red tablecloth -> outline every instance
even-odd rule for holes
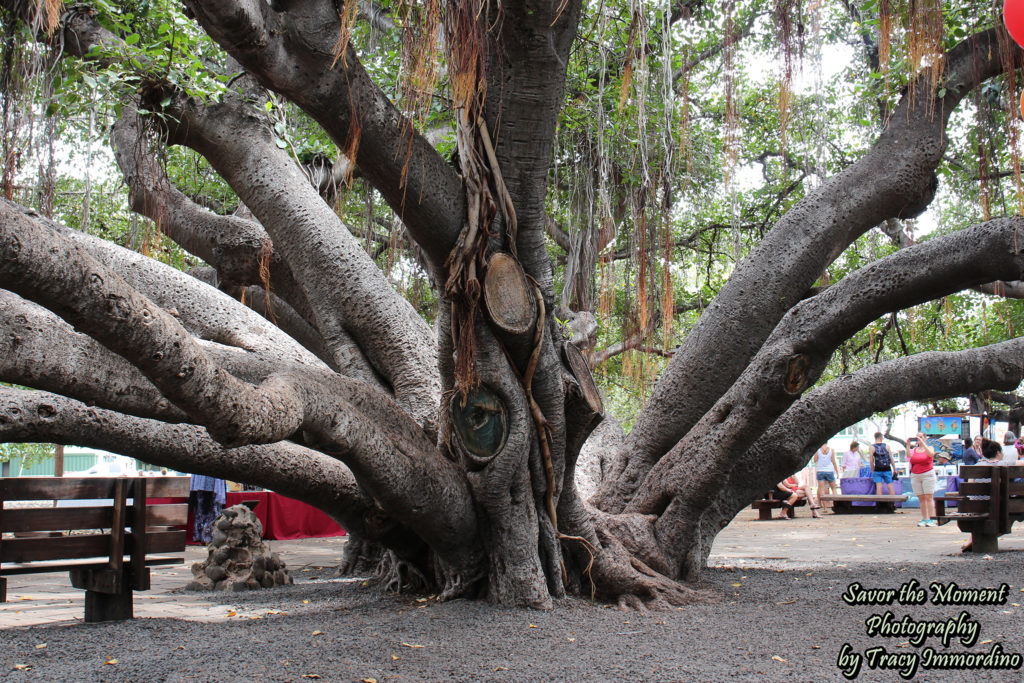
[[[324,512],[300,501],[270,491],[254,492],[227,492],[226,497],[228,507],[252,500],[259,501],[253,511],[263,524],[264,540],[286,540],[316,537],[327,537],[345,535],[345,531]]]
[[[226,492],[226,507],[241,504],[245,501],[258,501],[253,511],[263,525],[263,539],[268,540],[288,540],[304,538],[340,536],[346,533],[341,527],[324,512],[300,501],[269,491]],[[192,539],[193,517],[191,509],[188,516],[187,543],[193,545],[198,544]],[[147,503],[177,502],[172,499],[149,498]]]

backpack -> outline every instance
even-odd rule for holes
[[[873,451],[875,460],[874,465],[876,471],[892,470],[892,462],[888,447],[883,443],[877,443],[873,445]]]

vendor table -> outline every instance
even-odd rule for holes
[[[324,512],[300,501],[269,491],[248,491],[234,492],[228,491],[226,495],[226,508],[248,502],[255,502],[253,512],[263,525],[263,539],[268,540],[289,540],[305,538],[343,536],[346,532]],[[199,544],[192,538],[193,520],[192,509],[188,515],[187,542],[191,545]],[[170,499],[148,499],[150,504],[165,502],[177,502]]]
[[[226,494],[226,507],[237,505],[247,501],[258,502],[253,511],[263,524],[263,538],[267,540],[289,540],[303,538],[341,536],[346,532],[324,512],[305,503],[271,491],[250,491],[230,492]]]
[[[868,495],[876,493],[875,482],[869,477],[857,477],[855,478],[846,478],[840,479],[840,489],[843,495]],[[895,493],[898,495],[902,495],[902,480],[893,481]],[[857,501],[851,504],[855,506],[875,506],[875,502]],[[883,483],[883,494],[889,494],[888,486]],[[895,503],[898,508],[900,503]]]

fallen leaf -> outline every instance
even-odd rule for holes
[[[777,605],[783,605],[796,604],[797,600],[792,600],[790,601],[778,602]]]
[[[983,645],[986,644],[990,644],[994,641],[991,639],[987,639],[979,642],[979,644]]]
[[[35,645],[35,649],[43,649],[47,648],[47,643],[42,643]]]
[[[178,650],[185,650],[185,647],[183,646],[179,646],[174,649]]]
[[[228,617],[233,617],[237,615],[236,611],[233,610],[229,610],[226,615]]]
[[[811,645],[812,649],[821,649],[821,646],[819,645]]]
[[[499,666],[500,667],[495,667],[494,670],[495,672],[500,671],[504,671],[509,669],[507,667]]]
[[[323,635],[323,632],[320,630],[314,630],[311,635],[315,636],[322,635]]]
[[[531,624],[528,625],[529,628],[539,628],[536,625],[531,623]]]
[[[399,660],[399,657],[397,655],[393,654],[392,653],[391,657],[393,661],[395,661]]]
[[[377,683],[377,679],[373,678],[364,678],[360,679],[361,683]]]
[[[422,603],[427,602],[428,599],[426,598],[417,598],[415,601],[419,603]]]
[[[742,585],[743,584],[739,582],[735,582],[731,584],[733,588],[734,587],[741,587]]]
[[[788,661],[787,660],[777,655],[773,655],[775,656],[772,656],[772,659],[776,661],[785,663]]]
[[[302,678],[313,679],[320,679],[321,677],[320,675],[316,674],[305,674],[301,675]]]
[[[576,639],[574,637],[570,637],[566,640],[568,640],[568,642],[575,642]]]
[[[24,601],[30,601],[34,600],[34,598],[30,596],[23,596],[19,597],[19,600]]]
[[[307,599],[305,599],[301,602],[304,604],[309,604],[309,600]]]
[[[114,665],[118,664],[118,660],[115,658],[108,658],[104,663],[104,665]]]
[[[401,645],[406,647],[413,648],[422,648],[426,647],[424,645],[407,643],[408,642],[401,642]]]
[[[26,671],[31,669],[34,667],[30,664],[14,664],[14,669],[20,671]]]

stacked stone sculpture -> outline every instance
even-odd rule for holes
[[[186,586],[186,590],[205,591],[219,590],[228,591],[243,591],[292,584],[294,580],[287,571],[285,562],[262,540],[262,524],[249,508],[242,504],[225,509],[214,523],[214,531],[212,540],[208,547],[208,556],[206,560],[192,564],[193,580]]]

